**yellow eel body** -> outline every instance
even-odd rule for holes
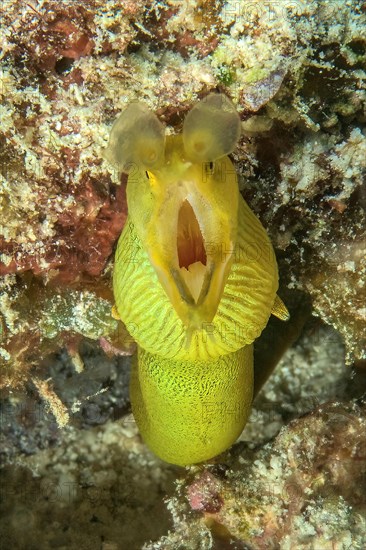
[[[163,460],[179,465],[191,464],[210,459],[230,447],[240,434],[249,416],[253,393],[253,342],[266,326],[271,312],[284,320],[288,312],[276,294],[278,286],[277,264],[272,246],[262,225],[239,194],[235,168],[227,156],[235,147],[240,135],[240,119],[232,103],[222,94],[210,94],[190,111],[184,122],[182,135],[165,137],[165,129],[156,116],[140,103],[130,104],[113,125],[106,158],[129,173],[127,192],[129,217],[119,240],[116,253],[113,282],[116,305],[119,315],[138,344],[137,357],[132,368],[130,390],[132,410],[141,434],[150,448]]]

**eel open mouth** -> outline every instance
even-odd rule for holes
[[[178,216],[177,239],[177,248],[180,273],[191,294],[196,304],[197,303],[203,284],[206,272],[207,261],[207,257],[202,234],[196,215],[189,201],[186,198],[181,205]]]

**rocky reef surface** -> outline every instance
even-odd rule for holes
[[[366,456],[362,452],[366,350],[366,134],[366,13],[363,1],[270,2],[202,0],[60,2],[4,0],[0,16],[0,118],[0,363],[3,398],[1,411],[3,478],[6,488],[2,532],[10,546],[48,547],[137,548],[176,548],[180,539],[184,548],[226,548],[231,539],[236,548],[364,548]],[[292,308],[293,318],[276,351],[270,343],[279,341],[276,323],[269,326],[269,344],[263,339],[258,342],[258,360],[279,365],[257,398],[252,417],[237,446],[215,465],[182,474],[153,458],[140,442],[133,421],[126,432],[128,357],[134,350],[126,329],[113,317],[111,283],[114,246],[126,219],[125,182],[102,155],[115,116],[132,100],[145,101],[173,133],[180,130],[185,115],[195,102],[215,89],[230,96],[241,114],[243,135],[234,157],[242,194],[267,229],[276,248],[281,278],[281,295]],[[61,484],[71,476],[77,490],[65,500],[40,491],[38,482]],[[97,506],[87,495],[88,487],[103,487],[103,497]],[[175,523],[168,536],[169,519],[162,503],[162,494],[167,494]],[[303,312],[294,298],[297,292],[312,304]],[[42,531],[52,502],[52,534]],[[115,488],[126,485],[138,496],[132,500]],[[174,497],[171,479],[183,475]],[[31,491],[40,496],[29,511]],[[148,539],[164,538],[149,547]],[[297,486],[293,496],[285,487]],[[132,519],[131,528],[122,529]]]
[[[184,548],[229,548],[229,540],[234,548],[252,548],[256,549],[275,548],[287,549],[296,548],[362,548],[366,540],[364,481],[366,472],[364,431],[365,427],[365,411],[355,406],[350,408],[339,403],[329,403],[316,409],[309,415],[291,422],[277,437],[274,442],[251,454],[245,449],[236,448],[231,459],[229,468],[224,464],[214,465],[197,472],[191,472],[187,480],[179,484],[177,494],[169,503],[175,520],[176,530],[157,544],[146,545],[145,549],[174,548],[183,543]]]

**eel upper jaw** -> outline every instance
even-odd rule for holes
[[[231,265],[235,243],[229,231],[222,235],[212,235],[212,229],[204,230],[211,224],[206,224],[205,211],[195,209],[189,197],[183,195],[177,206],[177,214],[171,227],[171,232],[165,230],[158,246],[150,256],[150,260],[171,303],[182,322],[189,331],[202,329],[212,322],[220,303]],[[213,214],[212,209],[209,214],[212,228],[212,218]],[[170,250],[170,254],[164,256],[165,250]],[[217,222],[217,227],[223,226]],[[158,253],[161,246],[161,254]]]

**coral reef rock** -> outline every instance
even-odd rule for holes
[[[339,402],[331,402],[292,422],[284,428],[273,442],[251,453],[237,446],[227,463],[192,469],[186,480],[178,482],[177,495],[170,500],[169,507],[173,515],[175,529],[171,534],[162,538],[159,542],[146,545],[144,550],[172,549],[177,547],[178,541],[186,548],[249,548],[256,550],[271,548],[292,549],[290,548],[332,550],[337,543],[337,548],[363,548],[366,543],[366,448],[364,434],[366,426],[365,406],[350,405]]]

